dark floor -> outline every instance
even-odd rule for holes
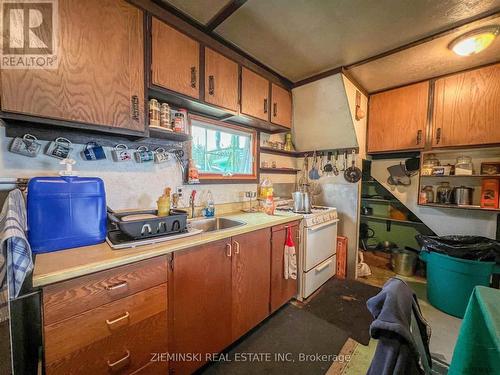
[[[226,360],[214,363],[201,370],[202,374],[247,374],[325,374],[349,337],[355,336],[355,340],[366,339],[372,318],[366,309],[366,300],[377,293],[379,288],[354,281],[331,279],[306,305],[298,306],[288,304],[243,338],[226,352]]]

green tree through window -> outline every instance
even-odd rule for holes
[[[220,125],[215,125],[213,121],[205,122],[201,118],[191,119],[192,151],[192,158],[201,174],[234,175],[254,175],[254,157],[253,152],[254,148],[255,136],[254,132],[232,127]]]

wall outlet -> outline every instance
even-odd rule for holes
[[[179,196],[180,197],[184,196],[183,195],[183,188],[184,187],[180,186],[176,188],[176,192]]]

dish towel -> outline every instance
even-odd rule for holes
[[[26,215],[26,206],[23,194],[18,188],[9,193],[2,210],[0,214],[0,286],[7,280],[8,284],[9,295],[11,299],[18,297],[25,278],[33,269],[33,264],[31,248],[26,237],[27,222]]]
[[[297,279],[297,263],[295,245],[292,238],[292,231],[288,226],[286,234],[286,239],[284,251],[284,279]]]

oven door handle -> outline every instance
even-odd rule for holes
[[[307,227],[307,230],[315,231],[319,229],[324,228],[324,227],[336,224],[339,222],[339,219],[335,219],[335,220],[328,221],[320,224],[314,225],[310,227]]]
[[[330,260],[325,263],[315,268],[316,273],[317,272],[321,272],[322,271],[332,264],[333,260]]]

